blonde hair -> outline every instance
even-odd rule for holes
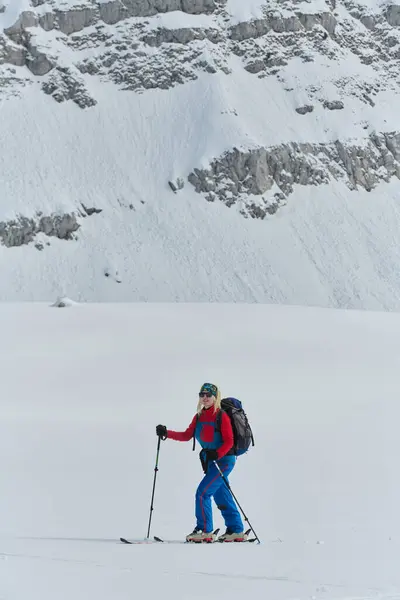
[[[217,388],[217,394],[216,398],[214,395],[214,400],[213,404],[214,408],[214,412],[215,412],[221,408],[221,393],[218,387]],[[200,415],[203,409],[203,400],[204,399],[200,398],[199,399],[197,407],[197,414]]]

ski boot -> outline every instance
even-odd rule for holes
[[[214,532],[204,532],[198,528],[196,526],[192,533],[186,536],[186,541],[193,543],[211,543],[215,541],[217,534]]]
[[[232,530],[228,529],[227,529],[225,533],[218,537],[217,541],[220,542],[243,542],[247,541],[248,537],[248,532],[233,532]]]

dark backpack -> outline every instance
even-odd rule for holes
[[[222,399],[221,404],[221,411],[217,414],[215,430],[221,434],[221,424],[222,412],[225,412],[229,417],[231,421],[234,438],[234,444],[232,449],[229,453],[239,456],[248,451],[250,444],[255,445],[252,431],[246,415],[242,407],[242,403],[238,399],[231,397]],[[193,438],[193,451],[195,448],[195,435]]]
[[[252,430],[246,415],[243,409],[241,401],[232,397],[222,399],[221,404],[221,411],[225,412],[229,417],[231,421],[234,437],[233,453],[238,457],[248,451],[250,445],[255,446]],[[221,421],[221,412],[217,417],[217,431],[221,431],[220,427]]]

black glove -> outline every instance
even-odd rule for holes
[[[167,430],[166,426],[162,425],[157,425],[156,430],[156,434],[163,439],[167,439]]]
[[[216,450],[212,449],[211,450],[207,450],[203,451],[205,452],[207,462],[219,460],[218,452]]]

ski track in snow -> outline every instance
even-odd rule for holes
[[[323,581],[313,581],[313,582],[295,579],[285,576],[259,575],[251,575],[243,573],[231,573],[196,571],[188,572],[176,570],[172,571],[174,572],[157,569],[158,574],[177,576],[194,576],[236,579],[251,581],[260,581],[284,583],[305,584],[318,587],[327,588],[322,591],[326,592],[330,589],[346,589],[348,594],[351,588],[360,588],[364,586],[357,584],[341,584]],[[135,572],[136,568],[121,567],[89,560],[79,560],[71,558],[54,557],[42,555],[38,555],[19,553],[0,553],[0,559],[5,560],[13,558],[40,560],[52,562],[70,563],[85,566],[124,572]],[[373,587],[369,586],[366,591],[370,592],[374,592],[374,595],[350,596],[344,596],[350,600],[370,600],[377,599],[377,594],[381,600],[399,600],[400,594],[385,594],[380,587]],[[112,542],[116,543],[116,540],[67,538],[58,538],[58,541],[79,541]],[[57,540],[57,538],[35,538],[45,540]]]
[[[304,581],[283,576],[250,575],[246,574],[197,571],[190,572],[178,571],[171,572],[167,571],[157,570],[158,573],[177,575],[196,575],[208,577],[249,580],[255,580],[293,583],[300,584],[304,584]],[[16,558],[48,561],[52,562],[73,563],[92,567],[116,570],[119,571],[135,571],[135,568],[121,567],[116,566],[89,560],[79,560],[71,558],[54,557],[37,554],[39,555],[19,553],[0,553],[0,559]],[[342,589],[352,587],[363,587],[360,585],[353,585],[332,583],[322,582],[306,582],[311,585],[324,586],[331,588]],[[400,595],[383,595],[382,598],[400,598]],[[368,591],[381,592],[381,588],[368,587]],[[369,597],[362,596],[367,600]]]

